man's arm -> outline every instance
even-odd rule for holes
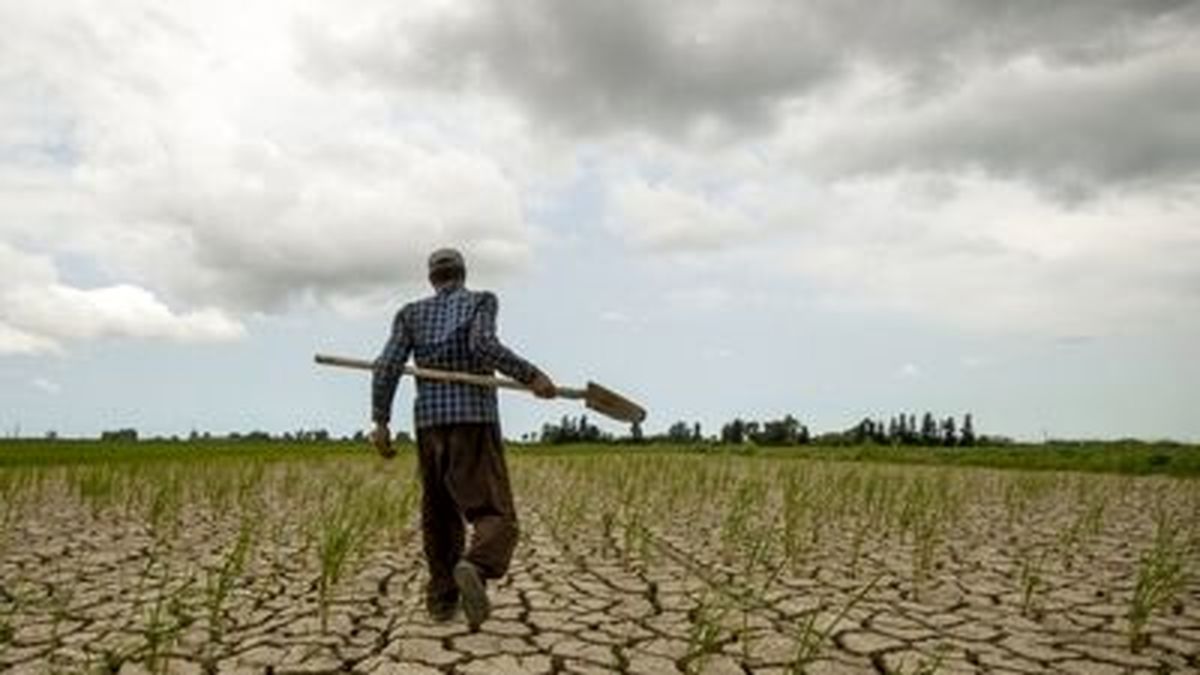
[[[552,398],[556,393],[553,382],[537,368],[502,344],[496,335],[496,316],[498,312],[498,301],[495,295],[489,292],[484,292],[470,324],[468,338],[469,347],[488,367],[493,368],[532,388],[537,395],[544,398]]]
[[[411,340],[403,319],[403,309],[395,315],[391,335],[380,356],[376,359],[372,379],[372,418],[376,425],[372,440],[378,450],[386,456],[394,453],[391,449],[389,425],[394,397],[403,368],[409,357],[412,347]]]

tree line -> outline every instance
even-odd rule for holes
[[[148,440],[162,442],[279,442],[284,443],[305,442],[358,441],[367,442],[366,432],[360,430],[351,435],[335,436],[325,429],[302,429],[275,434],[260,429],[247,432],[230,432],[226,434],[216,434],[206,431],[193,430],[185,438],[177,435],[165,436],[142,437],[135,427],[101,431],[99,441],[110,442],[135,442],[141,440]],[[412,442],[412,437],[407,431],[396,431],[396,441],[403,443]],[[57,440],[58,434],[52,431],[45,435],[46,440]]]
[[[984,443],[995,444],[1010,442],[1003,437],[983,437],[977,434],[972,413],[965,414],[960,421],[953,416],[939,418],[926,411],[920,418],[911,413],[898,413],[887,420],[866,418],[846,430],[813,434],[809,427],[790,413],[779,419],[755,420],[736,418],[722,425],[718,434],[705,436],[699,422],[676,421],[659,434],[644,435],[638,425],[634,425],[629,435],[618,436],[603,430],[589,421],[587,415],[562,417],[558,423],[545,423],[539,432],[524,434],[520,440],[531,443],[555,444],[619,442],[623,443],[656,442],[679,444],[756,445],[761,446],[832,445],[857,445],[868,443],[895,445],[966,447]]]
[[[718,433],[705,436],[700,422],[679,420],[674,422],[662,432],[648,435],[635,423],[628,434],[618,435],[600,428],[585,414],[577,416],[564,415],[557,423],[545,423],[539,431],[523,434],[519,440],[527,443],[558,444],[581,443],[649,443],[776,446],[821,445],[858,445],[865,444],[967,447],[979,444],[993,445],[1010,441],[1002,437],[986,437],[977,435],[973,414],[967,413],[959,420],[952,416],[937,418],[929,411],[919,418],[913,413],[899,413],[886,420],[866,418],[848,429],[815,434],[795,416],[786,413],[782,418],[757,420],[737,417],[721,426]],[[349,436],[336,437],[324,429],[302,429],[275,435],[259,430],[218,435],[193,430],[185,439],[177,436],[152,438],[157,441],[290,442],[367,441],[366,433],[360,430]],[[138,430],[131,428],[102,431],[99,440],[113,442],[134,442],[139,440]],[[411,443],[413,438],[407,431],[397,431],[396,442]],[[51,439],[57,437],[51,431],[46,438]]]

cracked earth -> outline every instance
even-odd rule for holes
[[[421,590],[425,575],[415,521],[417,496],[412,457],[390,462],[348,455],[316,460],[221,460],[3,470],[4,534],[0,549],[0,670],[16,673],[87,672],[143,673],[928,673],[932,672],[1065,673],[1187,672],[1200,670],[1200,581],[1196,576],[1200,491],[1192,480],[819,463],[784,459],[655,455],[529,456],[511,456],[522,534],[509,577],[489,586],[494,611],[479,633],[468,633],[463,620],[434,624],[424,614]]]

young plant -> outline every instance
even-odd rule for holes
[[[15,580],[11,580],[4,584],[0,584],[0,654],[5,653],[14,640],[15,630],[13,618],[22,607],[24,599]]]
[[[819,656],[826,642],[834,630],[845,618],[874,588],[882,578],[881,574],[870,581],[852,597],[824,627],[817,627],[817,610],[811,611],[794,635],[798,644],[795,656],[789,667],[790,675],[802,675],[809,664]]]
[[[807,548],[805,542],[807,534],[805,530],[810,509],[805,496],[807,486],[802,485],[794,470],[786,476],[783,488],[782,503],[783,530],[782,535],[785,557],[794,569],[803,563],[803,555]]]
[[[1156,517],[1156,527],[1153,545],[1141,558],[1128,616],[1130,647],[1135,654],[1149,643],[1149,638],[1144,629],[1153,614],[1170,603],[1184,587],[1186,571],[1185,560],[1187,551],[1181,536],[1181,527],[1175,516],[1165,509],[1160,509]]]
[[[236,539],[223,556],[220,567],[207,572],[205,587],[205,609],[207,616],[210,643],[215,647],[223,637],[225,626],[224,606],[237,580],[242,574],[251,551],[254,537],[254,520],[248,517],[242,521]]]
[[[340,580],[347,564],[358,548],[365,532],[364,521],[359,510],[353,502],[344,498],[341,503],[328,511],[323,518],[319,535],[318,550],[320,569],[318,580],[318,598],[320,610],[320,620],[322,632],[327,629],[328,611],[333,591]]]
[[[1040,611],[1034,604],[1037,592],[1044,586],[1043,573],[1044,566],[1048,556],[1049,550],[1045,547],[1030,546],[1021,552],[1020,584],[1022,590],[1021,615],[1032,618],[1039,618]]]
[[[708,656],[718,652],[725,641],[722,637],[725,631],[723,623],[731,608],[728,604],[721,602],[719,597],[715,600],[710,597],[704,597],[696,609],[691,612],[691,622],[688,638],[688,648],[686,657],[686,672],[691,673],[701,672]]]
[[[160,592],[148,612],[146,618],[146,624],[142,631],[145,642],[142,660],[147,670],[156,675],[168,673],[168,661],[165,653],[177,643],[181,634],[193,622],[187,611],[183,597],[188,591],[192,583],[190,578],[172,593]]]

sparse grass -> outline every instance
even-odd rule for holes
[[[805,668],[820,655],[832,633],[855,607],[873,590],[883,576],[877,576],[865,585],[837,610],[835,615],[823,626],[818,625],[819,611],[812,611],[799,626],[795,635],[798,647],[788,671],[794,675],[799,675],[805,672]]]
[[[248,517],[242,520],[235,539],[222,556],[219,567],[206,572],[204,591],[210,643],[214,646],[220,643],[226,628],[225,605],[238,579],[243,573],[252,550],[256,531],[256,522]]]
[[[1155,531],[1152,546],[1142,555],[1137,571],[1136,581],[1128,614],[1130,647],[1135,652],[1142,650],[1149,642],[1149,637],[1145,630],[1146,624],[1154,614],[1168,605],[1182,590],[1186,576],[1189,553],[1182,526],[1176,515],[1161,507],[1155,515]]]
[[[686,664],[686,673],[698,673],[702,671],[706,659],[711,655],[719,652],[726,639],[726,631],[724,623],[732,608],[726,598],[718,594],[705,596],[696,608],[690,612],[690,626],[688,634],[688,649],[684,660]]]
[[[1049,550],[1045,547],[1033,545],[1021,550],[1018,555],[1020,563],[1019,581],[1021,594],[1021,614],[1029,618],[1038,619],[1041,615],[1041,611],[1037,603],[1039,591],[1045,587],[1044,571],[1049,555]]]
[[[866,604],[865,617],[883,602],[940,603],[956,586],[954,575],[994,564],[997,609],[1034,617],[1054,610],[1060,575],[1087,586],[1090,566],[1097,566],[1109,597],[1132,593],[1128,614],[1130,647],[1145,650],[1158,618],[1195,594],[1188,575],[1200,537],[1200,482],[1167,478],[884,464],[871,456],[847,461],[804,461],[804,452],[773,450],[749,454],[583,446],[552,451],[519,450],[509,455],[525,549],[538,556],[547,533],[573,562],[614,570],[614,585],[655,589],[646,596],[659,611],[669,612],[679,590],[657,595],[664,569],[703,584],[702,601],[688,616],[688,656],[677,664],[695,671],[715,652],[750,662],[766,633],[795,645],[796,672],[823,656],[840,622]],[[355,446],[271,447],[154,446],[114,460],[114,449],[79,444],[27,455],[37,460],[24,467],[0,460],[0,542],[0,565],[45,517],[65,514],[85,526],[111,527],[126,534],[136,555],[120,560],[134,587],[113,602],[132,603],[126,630],[143,642],[112,657],[160,670],[184,633],[204,643],[209,666],[228,656],[228,637],[239,632],[238,618],[274,594],[280,571],[312,583],[292,596],[301,617],[319,617],[322,630],[337,630],[343,604],[378,583],[420,584],[418,546],[412,539],[417,487],[411,454],[387,465]],[[11,579],[0,579],[0,653],[21,615]],[[66,619],[69,597],[34,597],[36,610]],[[822,611],[781,610],[779,603],[811,593]],[[1104,560],[1117,540],[1134,553]],[[941,666],[941,657],[915,664],[920,673]],[[855,449],[839,449],[825,458],[840,460]],[[22,560],[46,560],[56,548]]]
[[[192,624],[193,620],[187,610],[183,597],[191,587],[192,579],[187,579],[181,587],[172,593],[160,592],[148,610],[144,622],[142,632],[145,643],[142,653],[142,661],[149,671],[156,674],[168,672],[166,654],[177,642],[182,631]]]

